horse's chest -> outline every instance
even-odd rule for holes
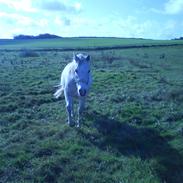
[[[77,87],[75,82],[70,82],[68,85],[68,91],[66,91],[70,94],[69,95],[73,96],[77,96]]]

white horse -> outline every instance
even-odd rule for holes
[[[59,88],[54,94],[55,98],[59,98],[62,93],[63,92],[64,92],[66,104],[66,108],[68,113],[68,124],[72,127],[75,123],[73,120],[74,115],[73,98],[77,96],[79,99],[78,115],[78,119],[76,122],[76,127],[80,127],[81,116],[85,105],[85,99],[87,95],[92,82],[92,80],[90,70],[90,55],[77,54],[73,56],[73,61],[66,65],[61,75],[61,81],[59,87]]]

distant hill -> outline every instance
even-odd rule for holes
[[[181,37],[173,39],[174,40],[183,40],[183,37]]]
[[[49,39],[58,38],[62,38],[59,36],[46,33],[44,34],[40,34],[36,36],[30,35],[23,35],[23,34],[15,36],[14,37],[15,40],[30,39]]]

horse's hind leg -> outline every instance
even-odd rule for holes
[[[85,98],[80,98],[79,101],[78,116],[78,118],[77,122],[76,127],[80,127],[82,119],[82,115],[85,105]]]

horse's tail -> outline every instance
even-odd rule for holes
[[[58,99],[61,95],[64,89],[62,86],[63,85],[59,85],[60,88],[54,93],[54,97]]]

